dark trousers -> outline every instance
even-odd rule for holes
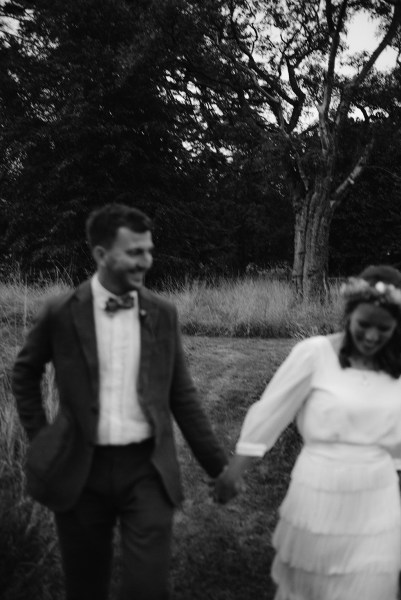
[[[67,600],[107,600],[110,585],[114,527],[119,522],[121,532],[122,554],[122,576],[120,600],[163,600],[167,598],[167,588],[174,507],[167,496],[158,474],[150,461],[153,442],[147,441],[140,444],[132,444],[125,446],[96,446],[92,467],[87,483],[78,502],[71,511],[55,514],[66,584]]]

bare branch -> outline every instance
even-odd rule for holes
[[[347,8],[348,0],[343,0],[341,5],[337,23],[335,29],[331,44],[328,62],[328,64],[322,104],[322,113],[325,119],[327,118],[333,89],[333,81],[335,70],[335,62],[339,46],[340,38],[340,34],[343,28]]]
[[[277,107],[281,105],[279,98],[271,93],[265,86],[261,85],[258,79],[257,73],[253,69],[242,63],[238,63],[237,66],[251,78],[256,89],[265,97],[273,111],[277,119],[278,116]]]
[[[288,59],[286,59],[289,77],[289,81],[292,89],[298,98],[297,102],[294,106],[288,126],[288,130],[291,131],[296,127],[299,121],[301,115],[305,100],[306,96],[300,87],[296,78],[295,70]]]
[[[331,0],[326,0],[326,18],[329,32],[331,35],[334,30],[334,26],[332,8],[332,4]]]
[[[328,116],[332,95],[335,70],[335,63],[340,41],[340,34],[343,28],[347,9],[348,0],[343,0],[341,5],[337,22],[335,26],[334,25],[331,0],[326,0],[326,15],[329,31],[332,37],[326,75],[323,90],[323,96],[321,104],[318,107],[320,137],[323,156],[325,160],[329,160],[330,150],[332,143],[332,136],[329,130],[328,123]]]
[[[250,26],[254,33],[254,39],[252,43],[251,52],[253,54],[255,48],[255,44],[256,44],[259,38],[259,36],[257,30],[253,24],[251,23],[248,25]]]
[[[382,52],[389,44],[392,40],[397,32],[401,22],[401,1],[398,0],[395,7],[392,20],[388,29],[384,37],[365,64],[360,73],[355,77],[356,85],[359,85],[366,77],[370,70],[371,70],[377,59]]]
[[[296,151],[295,153],[297,166],[300,177],[306,192],[308,192],[310,187],[310,183],[302,164],[301,158],[298,152]]]
[[[329,150],[331,146],[331,136],[328,127],[327,120],[324,114],[323,106],[318,106],[318,112],[319,120],[318,118],[319,126],[320,138],[323,156],[326,160],[328,158]]]
[[[341,184],[337,188],[334,194],[334,198],[331,202],[332,207],[338,204],[350,186],[354,185],[356,181],[363,171],[370,156],[374,143],[374,139],[373,135],[371,139],[366,145],[361,155],[354,166],[349,174]]]
[[[367,112],[365,107],[359,104],[360,103],[353,102],[354,106],[360,110],[364,118],[365,124],[368,125],[370,124],[370,118]]]
[[[279,96],[288,103],[293,105],[296,101],[287,94],[280,86],[277,81],[269,75],[266,71],[259,67],[254,58],[252,53],[246,45],[242,41],[239,36],[236,23],[233,17],[233,13],[230,14],[230,21],[231,27],[236,43],[241,51],[247,56],[249,65],[248,72],[253,71],[273,90],[271,91]],[[239,60],[239,66],[244,66]],[[261,88],[259,82],[257,82],[258,87]],[[273,101],[277,101],[275,97]]]
[[[300,98],[305,97],[305,93],[302,90],[299,85],[296,77],[295,70],[290,61],[287,57],[286,61],[289,77],[289,81],[292,89],[298,98]]]
[[[320,136],[323,154],[326,160],[332,143],[332,137],[328,128],[328,114],[332,96],[335,67],[335,62],[339,46],[340,38],[340,34],[343,29],[348,0],[343,0],[336,25],[334,26],[331,1],[326,0],[326,11],[329,29],[332,35],[327,71],[323,91],[322,103],[318,108]]]

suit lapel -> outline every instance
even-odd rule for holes
[[[86,281],[76,289],[76,302],[72,304],[72,317],[75,328],[82,347],[83,353],[89,369],[91,383],[94,394],[95,402],[98,403],[99,381],[99,372],[98,357],[96,337],[92,294],[90,281]]]
[[[139,373],[138,390],[139,396],[143,399],[144,392],[147,388],[150,363],[155,341],[155,333],[159,310],[146,289],[141,289],[138,294],[139,302],[140,327],[141,343],[140,366]]]

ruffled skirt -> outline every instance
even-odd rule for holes
[[[384,451],[376,447],[356,446],[341,444],[324,445],[312,444],[304,447],[295,465],[288,492],[280,508],[280,519],[273,537],[276,554],[272,569],[272,576],[278,587],[275,600],[397,600],[398,578],[401,562],[401,525],[400,494],[397,475],[391,457]]]

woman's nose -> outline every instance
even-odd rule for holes
[[[377,341],[379,338],[379,333],[377,329],[375,328],[370,328],[366,331],[365,335],[366,339],[367,339],[370,341]]]

